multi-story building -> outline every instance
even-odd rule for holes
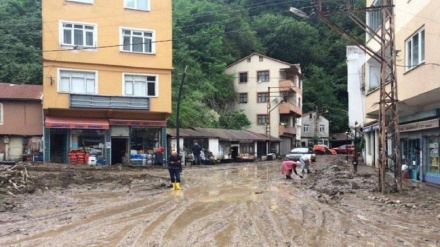
[[[172,31],[172,11],[171,0],[152,1],[147,0],[98,1],[94,0],[42,0],[43,35],[44,97],[43,107],[44,111],[44,130],[45,148],[44,159],[48,162],[68,162],[67,156],[70,149],[83,149],[97,156],[99,162],[109,164],[120,163],[124,156],[135,153],[150,152],[160,144],[166,147],[166,121],[171,112]]]
[[[437,13],[440,6],[440,1],[434,0],[424,1],[394,1],[395,22],[395,42],[398,55],[396,60],[397,66],[396,74],[397,74],[400,141],[400,150],[402,162],[411,168],[411,178],[440,184],[439,154],[440,132],[439,124],[440,116],[440,49],[438,45],[440,41],[440,17]],[[378,145],[379,141],[378,132],[379,93],[378,88],[380,81],[380,64],[368,56],[365,65],[365,91],[366,97],[365,107],[366,111],[364,133],[365,140],[366,162],[370,165],[377,165],[379,157]],[[381,17],[379,12],[369,12],[367,19],[368,25],[379,32],[381,24]],[[367,45],[378,52],[381,46],[368,34],[367,39]],[[375,0],[367,0],[367,6],[380,5],[381,1]]]
[[[291,64],[256,53],[252,54],[237,61],[228,66],[226,73],[231,74],[235,76],[235,89],[237,94],[237,101],[235,104],[235,110],[243,110],[251,123],[250,131],[281,139],[281,144],[274,142],[267,148],[267,152],[276,152],[283,155],[289,152],[291,148],[299,145],[301,138],[301,125],[300,118],[302,114],[302,81],[303,77],[299,64]]]
[[[301,120],[303,128],[301,138],[301,146],[305,147],[309,147],[313,146],[314,141],[315,142],[329,146],[329,120],[325,118],[322,114],[317,114],[317,111],[312,112],[304,113]]]

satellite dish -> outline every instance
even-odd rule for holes
[[[309,18],[309,16],[304,12],[296,8],[292,7],[288,10],[291,12],[300,17],[307,18]]]

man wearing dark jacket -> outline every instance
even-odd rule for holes
[[[192,149],[192,151],[194,158],[195,164],[196,164],[200,165],[201,163],[200,157],[201,151],[201,147],[197,144],[199,143],[194,143],[194,145]]]

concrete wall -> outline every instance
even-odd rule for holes
[[[30,136],[34,135],[36,136],[40,135],[41,136],[43,132],[42,127],[43,122],[42,119],[42,107],[41,102],[37,101],[0,101],[0,104],[3,104],[3,124],[0,124],[0,135],[19,135]]]

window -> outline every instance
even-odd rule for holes
[[[257,103],[267,103],[268,101],[268,93],[257,93]]]
[[[304,124],[304,125],[303,129],[304,127],[304,132],[307,133],[309,132],[309,125],[308,124]]]
[[[260,125],[266,125],[264,124],[268,123],[268,115],[257,115],[257,124]]]
[[[301,98],[299,96],[298,101],[298,107],[301,107]]]
[[[123,28],[121,28],[122,45],[121,49],[122,51],[135,52],[152,54],[155,52],[154,37],[155,36],[154,31],[146,30],[138,30]]]
[[[425,58],[425,30],[421,29],[406,41],[406,70],[409,70],[420,64],[424,62]]]
[[[240,93],[239,96],[239,103],[247,103],[248,101],[248,94],[246,93]]]
[[[258,71],[257,73],[257,77],[258,83],[263,82],[269,82],[269,71]]]
[[[251,62],[251,58],[247,58],[247,62],[250,63]]]
[[[96,83],[97,73],[92,71],[67,70],[61,69],[59,71],[59,92],[71,93],[76,94],[97,94]]]
[[[371,31],[369,29],[367,32],[367,38],[369,38],[375,34],[370,32],[375,32],[382,24],[382,14],[380,8],[379,10],[369,11],[367,14],[367,24]],[[373,7],[382,5],[381,4],[381,0],[375,0],[371,6]]]
[[[323,125],[319,125],[319,131],[320,133],[324,133],[325,131],[325,126]]]
[[[124,95],[129,96],[157,96],[157,76],[155,75],[140,75],[128,74],[124,74],[124,88],[125,90]]]
[[[309,116],[309,119],[312,119],[313,115],[311,113]]]
[[[127,8],[139,10],[148,11],[150,10],[150,0],[124,0],[124,7]]]
[[[94,2],[94,0],[67,0],[65,1],[71,2],[75,2],[84,3],[93,4]]]
[[[262,62],[263,62],[263,56],[259,56],[259,61]]]
[[[248,73],[246,72],[243,72],[239,73],[239,82],[242,83],[247,83],[248,81]]]
[[[3,105],[4,104],[0,103],[0,124],[3,124],[3,120],[4,122],[3,117]]]
[[[95,47],[97,42],[96,33],[96,28],[97,29],[95,24],[78,23],[61,21],[60,24],[61,35],[60,33],[61,41],[62,45],[70,46],[91,47]]]

